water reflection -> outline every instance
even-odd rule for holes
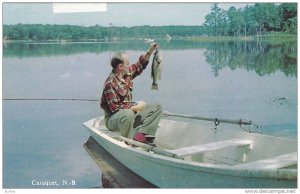
[[[206,59],[207,62],[212,65],[212,70],[215,76],[218,76],[221,70],[228,67],[232,70],[239,69],[239,68],[244,69],[248,71],[254,71],[260,76],[264,75],[268,75],[274,73],[278,71],[284,72],[285,76],[297,77],[297,47],[296,42],[273,43],[263,42],[241,42],[222,42],[214,43],[210,44],[205,53]]]
[[[245,69],[248,71],[254,71],[260,76],[274,73],[278,71],[284,72],[285,76],[297,77],[297,42],[295,41],[276,42],[260,41],[229,41],[207,42],[186,41],[182,40],[162,41],[158,40],[160,45],[160,49],[165,50],[205,49],[206,62],[211,64],[214,75],[218,76],[221,70],[228,67],[232,70],[241,69]],[[75,54],[88,52],[97,54],[109,51],[114,52],[114,51],[139,50],[144,50],[148,46],[142,41],[123,41],[119,42],[112,42],[74,43],[34,43],[30,42],[20,43],[11,43],[5,44],[3,53],[4,57],[19,57],[17,58],[31,57],[71,55]]]
[[[102,172],[102,187],[105,188],[155,188],[156,186],[150,183],[141,177],[137,175],[130,170],[125,166],[118,161],[109,153],[102,147],[91,137],[90,137],[84,145],[85,148],[91,157],[99,167]]]
[[[73,42],[63,43],[57,42],[49,43],[41,42],[43,43],[31,42],[23,42],[7,43],[3,45],[4,49],[3,53],[4,57],[16,57],[20,58],[29,57],[54,56],[60,56],[71,55],[79,53],[84,53],[88,52],[93,53],[101,53],[109,51],[111,52],[116,51],[124,51],[129,49],[135,51],[140,50],[144,50],[148,47],[149,43],[145,43],[145,42],[141,40],[139,41],[124,41],[102,42]],[[166,50],[173,50],[194,49],[205,48],[210,44],[208,43],[203,43],[188,41],[181,40],[173,41],[161,41],[157,41],[159,44],[161,49]]]

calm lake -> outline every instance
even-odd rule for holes
[[[116,51],[125,51],[129,54],[131,62],[136,62],[139,56],[147,50],[150,44],[139,41],[76,43],[35,43],[31,42],[9,43],[4,43],[3,48],[2,80],[3,106],[3,188],[88,188],[101,187],[101,171],[82,145],[88,140],[89,135],[82,123],[104,113],[99,108],[99,103],[91,101],[27,100],[8,100],[13,99],[97,99],[101,96],[103,84],[111,70],[109,63],[111,55]],[[172,40],[168,42],[157,39],[163,59],[163,69],[162,78],[158,83],[159,91],[151,91],[151,63],[141,76],[135,78],[133,95],[135,100],[143,100],[147,103],[159,102],[164,109],[171,112],[216,118],[251,120],[259,126],[259,133],[283,137],[297,138],[297,41],[273,41],[201,42],[181,40]],[[231,126],[237,130],[243,130],[236,126]]]

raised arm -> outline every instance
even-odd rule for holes
[[[149,59],[151,55],[154,51],[154,50],[158,48],[158,44],[154,42],[155,43],[151,43],[150,46],[150,47],[147,52],[143,55],[145,60],[149,61]]]
[[[133,79],[142,73],[144,69],[146,69],[147,66],[149,62],[149,59],[151,55],[154,51],[154,50],[158,48],[158,44],[156,43],[151,43],[150,47],[146,53],[140,56],[138,62],[136,64],[132,64],[129,69],[129,73],[130,73]]]

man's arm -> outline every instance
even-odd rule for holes
[[[144,69],[146,69],[147,66],[149,62],[149,59],[154,50],[158,48],[158,44],[156,43],[151,43],[149,50],[144,54],[140,56],[138,62],[135,64],[131,65],[129,69],[129,73],[132,75],[132,79],[133,79],[142,73]]]
[[[149,61],[149,59],[151,55],[154,51],[154,50],[158,48],[158,44],[154,42],[153,44],[152,42],[149,49],[143,56],[146,61]]]

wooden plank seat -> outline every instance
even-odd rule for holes
[[[297,164],[297,152],[293,152],[291,153],[285,154],[261,160],[240,164],[233,166],[236,168],[241,168],[254,169],[252,168],[259,169],[276,169],[291,166]]]
[[[249,146],[249,149],[252,149],[252,141],[250,140],[233,139],[230,139],[226,140],[215,142],[204,144],[197,145],[193,146],[178,148],[179,149],[167,150],[170,152],[175,154],[179,156],[183,156],[201,153],[205,152],[212,151],[224,148],[231,146]]]

